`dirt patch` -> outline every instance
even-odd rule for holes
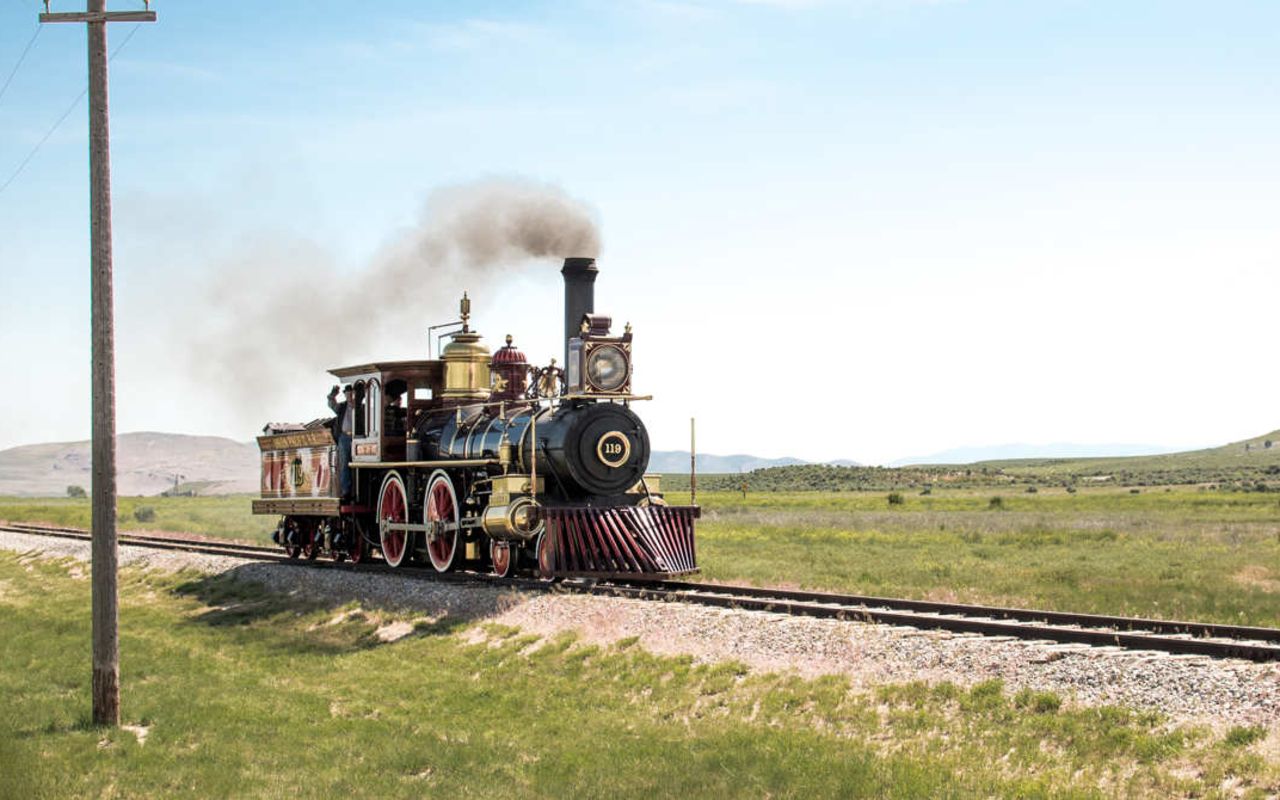
[[[140,747],[144,746],[150,731],[150,726],[140,725],[122,725],[120,729],[134,734]]]
[[[1240,570],[1233,576],[1233,580],[1242,586],[1259,590],[1270,593],[1280,592],[1280,580],[1273,576],[1270,570],[1260,565],[1248,565]]]
[[[385,643],[394,642],[411,634],[414,630],[414,625],[406,621],[397,621],[379,627],[374,633],[379,640]]]
[[[929,590],[925,593],[924,598],[929,601],[947,603],[959,603],[968,602],[966,598],[962,598],[955,590],[948,587],[938,587]]]
[[[324,625],[331,626],[337,626],[349,621],[364,621],[367,617],[364,611],[357,606],[356,608],[344,610],[327,621]]]

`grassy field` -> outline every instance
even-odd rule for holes
[[[1005,494],[974,490],[940,490],[927,495],[901,493],[899,503],[889,504],[887,492],[821,492],[698,493],[705,515],[698,528],[700,563],[708,579],[1086,611],[1280,626],[1280,498],[1270,493],[1208,491],[1169,487],[1139,491],[1110,488]],[[274,523],[270,518],[251,516],[247,497],[121,499],[121,518],[125,527],[185,531],[266,542]],[[88,500],[0,500],[0,519],[51,521],[88,526]],[[140,524],[132,516],[139,503],[154,508],[155,521]],[[672,493],[671,502],[686,502],[688,496]]]
[[[1093,458],[1050,458],[985,461],[961,465],[918,465],[898,468],[809,464],[765,468],[742,474],[699,474],[698,486],[711,491],[735,491],[745,482],[752,491],[786,492],[795,491],[849,492],[868,491],[917,491],[936,488],[1017,491],[1028,488],[1109,486],[1130,487],[1201,485],[1206,488],[1239,491],[1280,492],[1280,430],[1216,448],[1148,456]],[[689,475],[663,475],[663,487],[688,491]]]
[[[382,644],[375,632],[397,616],[386,610],[328,606],[270,594],[250,584],[226,579],[124,571],[121,602],[123,718],[133,729],[105,730],[88,725],[89,589],[81,568],[0,553],[0,797],[413,797],[424,796],[646,797],[705,796],[832,797],[1075,797],[1264,796],[1280,788],[1280,766],[1261,753],[1263,730],[1245,727],[1214,732],[1116,708],[1072,709],[1052,693],[1006,692],[999,683],[883,686],[872,692],[855,691],[841,679],[805,680],[748,673],[738,665],[694,666],[688,660],[650,656],[627,642],[603,650],[564,639],[540,642],[507,629],[408,617],[414,633],[392,644]]]
[[[121,530],[136,531],[149,530],[183,532],[255,542],[269,542],[277,521],[276,517],[252,515],[250,511],[251,496],[174,497],[157,496],[153,497],[119,497],[118,502],[118,524]],[[90,527],[91,501],[86,498],[22,498],[0,497],[0,519],[15,522],[42,522],[84,528]],[[143,509],[149,509],[153,516],[147,514]]]
[[[903,497],[901,504],[889,505],[886,493],[761,493],[756,495],[698,494],[705,511],[699,530],[699,560],[707,578],[890,595],[1018,605],[1090,612],[1198,619],[1280,627],[1280,501],[1270,494],[1209,492],[1182,489],[1139,493],[1109,490],[1003,495],[967,491]]]

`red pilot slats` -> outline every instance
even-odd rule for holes
[[[634,542],[628,533],[624,522],[620,519],[617,509],[610,509],[605,514],[605,521],[617,546],[628,565],[627,571],[642,572],[660,572],[659,568],[650,556]]]
[[[543,512],[551,545],[554,575],[562,576],[661,578],[697,571],[694,545],[694,511],[693,507],[644,506],[608,508],[578,507],[544,507]]]

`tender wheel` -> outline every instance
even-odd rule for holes
[[[347,555],[352,564],[358,564],[366,561],[367,549],[366,542],[363,529],[357,525],[352,534],[353,538]]]
[[[458,558],[459,521],[460,517],[456,494],[449,476],[442,470],[436,470],[432,475],[426,493],[424,505],[424,520],[429,529],[427,536],[427,549],[432,564],[438,572],[447,572],[454,568]],[[448,525],[448,530],[432,529],[433,525]]]
[[[404,562],[409,549],[407,532],[403,530],[389,530],[388,525],[392,523],[406,523],[408,518],[408,502],[404,484],[398,473],[390,471],[383,481],[379,496],[378,514],[380,545],[385,562],[392,567],[398,567]]]
[[[554,554],[552,540],[545,529],[538,536],[535,547],[537,559],[536,573],[539,580],[550,581],[554,579]]]
[[[287,517],[282,520],[279,529],[280,543],[283,547],[288,558],[297,560],[303,553],[303,547],[302,543],[303,533],[296,518]]]
[[[519,548],[506,541],[490,540],[490,554],[494,574],[502,579],[508,577],[515,572],[518,562]]]
[[[349,539],[346,556],[353,564],[358,564],[363,562],[367,559],[369,550],[369,517],[357,517],[349,520]]]
[[[318,526],[313,524],[308,524],[302,528],[302,536],[306,541],[301,548],[301,554],[306,560],[311,561],[316,559],[320,552],[323,546],[323,540]]]
[[[334,563],[341,563],[346,560],[353,526],[340,518],[325,519],[319,527],[321,540],[328,540],[328,552]]]

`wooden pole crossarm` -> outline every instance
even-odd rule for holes
[[[45,23],[82,22],[154,22],[158,19],[155,11],[106,11],[104,12],[58,12],[40,13],[38,22]]]

